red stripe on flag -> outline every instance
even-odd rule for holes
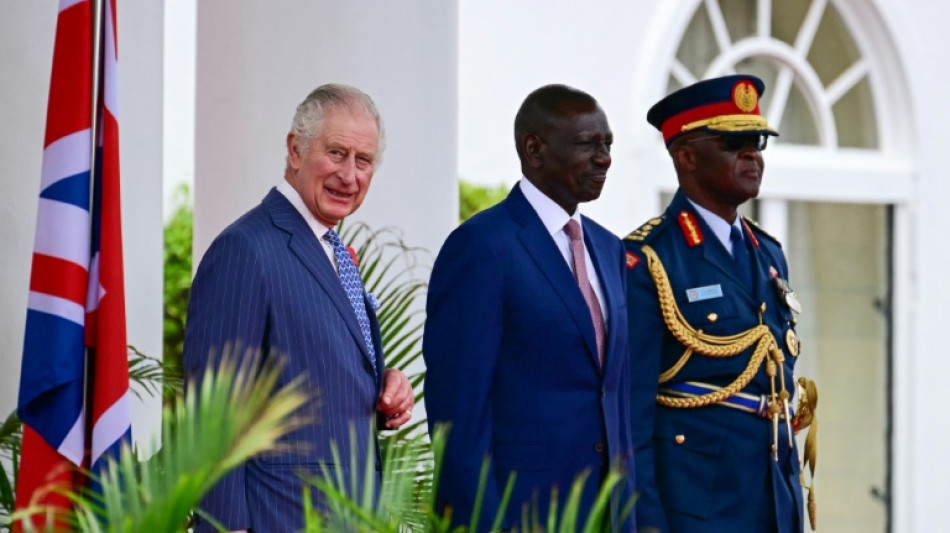
[[[129,389],[122,240],[121,223],[119,149],[119,124],[114,114],[117,110],[104,105],[101,109],[101,148],[99,152],[100,184],[100,198],[97,215],[100,222],[99,249],[99,282],[105,290],[92,322],[87,322],[87,339],[91,328],[92,344],[95,348],[90,385],[93,395],[91,400],[93,469],[99,455],[124,436],[131,424],[127,403],[121,401]],[[103,58],[103,93],[100,103],[116,105],[117,99],[117,73],[113,72],[119,63],[116,58]],[[106,4],[105,31],[116,31],[115,1]],[[116,33],[105,35],[103,53],[110,53],[109,39],[115,39]],[[111,412],[108,423],[100,424],[101,416],[115,407],[117,411]]]
[[[94,328],[93,345],[96,349],[96,358],[94,374],[95,383],[92,414],[94,422],[119,399],[125,394],[129,387],[124,288],[124,276],[122,244],[119,166],[119,152],[118,123],[108,110],[104,110],[102,123],[103,141],[100,164],[102,171],[99,282],[104,289],[105,294],[99,304],[95,319],[91,322]]]
[[[92,113],[92,4],[87,0],[60,11],[57,19],[44,143],[44,148],[66,136],[90,128]],[[22,450],[16,491],[15,508],[20,511],[35,503],[53,507],[61,512],[69,512],[70,502],[64,495],[50,492],[47,488],[50,482],[62,490],[77,490],[78,477],[70,461],[61,455],[38,433],[24,423]],[[78,266],[53,257],[35,253],[31,276],[31,289],[67,299],[84,307],[87,286],[85,265]],[[40,530],[46,531],[47,517],[43,516],[34,522]],[[25,351],[23,357],[25,362],[42,355]],[[45,416],[55,421],[60,414],[51,408]],[[24,523],[14,524],[13,531],[23,531]],[[30,376],[21,377],[21,383],[32,383]],[[24,364],[23,368],[35,368],[35,364]],[[33,391],[32,398],[45,391]]]
[[[58,18],[48,105],[44,148],[60,138],[90,127],[91,123],[92,61],[92,18],[90,2],[84,1],[69,8],[60,13]]]
[[[87,283],[87,270],[73,262],[34,252],[30,284],[30,290],[66,299],[81,306],[85,306]]]
[[[67,497],[55,490],[73,490],[79,475],[72,463],[47,444],[45,440],[28,425],[23,424],[23,433],[21,459],[17,482],[15,504],[16,510],[24,510],[31,506],[46,506],[64,514],[71,507]],[[46,512],[38,512],[29,518],[35,531],[45,531],[48,523]],[[19,533],[25,530],[23,521],[19,521],[13,524],[13,533]],[[57,524],[56,531],[66,527],[62,521],[56,520]]]

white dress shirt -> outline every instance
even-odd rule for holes
[[[276,187],[277,191],[284,195],[293,206],[302,216],[317,238],[328,257],[334,269],[338,271],[337,261],[332,245],[323,238],[327,231],[334,228],[326,226],[317,220],[304,203],[302,198],[289,182],[282,180]]]
[[[583,223],[579,207],[572,215],[568,215],[564,209],[538,189],[527,178],[522,177],[520,184],[521,190],[528,202],[538,215],[557,246],[573,274],[574,270],[570,248],[570,240],[563,228],[570,219],[577,220],[583,231]],[[598,299],[602,312],[606,329],[609,317],[605,301],[599,280],[588,249],[584,246],[586,268],[591,285]]]
[[[741,235],[745,238],[744,232],[741,221],[741,216],[736,215],[736,220],[731,224],[716,214],[692,201],[691,199],[687,198],[690,203],[696,210],[706,223],[712,230],[715,235],[729,253],[733,256],[733,244],[731,240],[731,228],[734,226],[738,228]]]

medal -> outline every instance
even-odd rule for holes
[[[789,328],[786,333],[785,339],[789,352],[792,356],[798,356],[800,352],[800,342],[795,333],[793,329]]]
[[[788,308],[797,314],[801,314],[801,305],[794,292],[790,287],[785,279],[775,276],[777,277],[773,277],[773,285],[780,300],[784,301]]]
[[[796,295],[793,291],[789,291],[789,292],[785,294],[785,301],[788,306],[794,313],[799,314],[801,313],[801,305]]]

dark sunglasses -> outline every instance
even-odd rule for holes
[[[719,133],[719,134],[700,137],[690,139],[684,142],[689,143],[711,139],[721,139],[722,143],[722,150],[730,152],[737,152],[750,145],[755,149],[760,152],[765,150],[767,146],[769,137],[767,134],[755,133]]]

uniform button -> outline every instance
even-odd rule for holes
[[[594,451],[598,453],[602,453],[604,449],[604,447],[602,443],[598,443],[594,445]]]
[[[674,437],[675,442],[678,444],[683,444],[685,441],[685,435],[679,434]]]

